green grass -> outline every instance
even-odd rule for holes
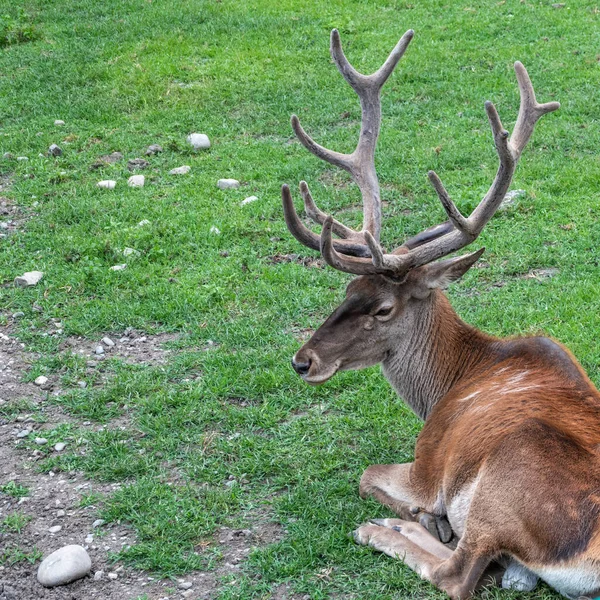
[[[354,148],[360,115],[357,99],[329,62],[329,29],[338,27],[349,58],[360,70],[376,69],[404,31],[414,27],[416,37],[383,93],[383,127],[377,157],[386,217],[382,239],[389,245],[443,219],[443,212],[425,177],[434,168],[463,212],[473,208],[488,188],[498,165],[482,103],[493,99],[506,127],[513,128],[519,99],[511,64],[518,59],[527,66],[541,101],[561,100],[562,110],[542,119],[520,164],[512,187],[529,192],[515,206],[497,216],[482,235],[489,267],[472,271],[449,294],[464,319],[495,335],[545,332],[568,344],[596,382],[600,382],[598,255],[599,107],[597,37],[600,15],[595,2],[581,0],[556,10],[551,0],[378,2],[304,1],[84,2],[27,0],[19,14],[4,0],[2,31],[32,28],[36,35],[11,37],[0,31],[0,153],[29,156],[29,161],[0,160],[0,173],[13,183],[3,194],[23,208],[30,220],[18,232],[0,240],[0,278],[6,285],[25,270],[44,270],[43,283],[29,290],[0,285],[1,331],[12,324],[11,313],[23,312],[15,333],[40,356],[28,376],[56,374],[65,393],[55,401],[77,419],[94,421],[92,430],[73,424],[43,435],[70,445],[59,455],[42,446],[45,469],[81,470],[94,479],[126,484],[102,500],[102,517],[131,523],[139,541],[119,557],[129,564],[170,576],[218,564],[220,551],[213,538],[217,526],[247,525],[265,512],[286,528],[282,541],[254,551],[233,585],[223,585],[221,599],[263,598],[282,581],[313,598],[443,598],[401,564],[351,544],[346,534],[366,518],[387,514],[375,503],[357,498],[358,479],[368,464],[409,461],[421,424],[390,390],[377,369],[341,374],[322,388],[308,388],[291,372],[289,361],[303,329],[316,327],[341,298],[349,277],[329,269],[305,268],[293,262],[272,264],[271,255],[307,252],[287,234],[280,205],[280,185],[306,179],[323,211],[353,209],[360,197],[354,185],[292,141],[288,115],[295,111],[315,139],[342,152]],[[126,328],[180,334],[167,364],[139,366],[112,359],[89,371],[83,360],[58,350],[64,336],[86,336],[91,344],[107,333],[118,335]],[[144,189],[128,189],[126,161],[93,172],[89,167],[99,156],[118,150],[130,159],[155,142],[165,151],[151,158]],[[210,135],[212,149],[194,154],[184,140],[193,130]],[[542,586],[531,595],[489,591],[487,598],[555,598]],[[558,276],[542,281],[521,277],[534,268],[559,268]],[[234,176],[243,183],[240,190],[218,191],[216,179]],[[167,170],[187,163],[193,168],[188,176],[172,177]],[[54,142],[64,149],[61,158],[40,158]],[[118,179],[116,191],[95,188],[99,179]],[[22,403],[0,408],[8,418],[28,408]],[[358,211],[348,210],[342,220],[357,225]],[[141,255],[123,258],[124,247],[136,248]],[[252,194],[260,200],[241,208],[240,201]],[[62,322],[63,333],[53,337],[54,320]],[[109,271],[117,263],[128,263],[125,271]]]
[[[19,498],[24,497],[29,495],[29,491],[26,487],[12,481],[6,484],[0,485],[0,493],[8,495],[15,498]]]
[[[32,516],[21,513],[15,512],[7,515],[0,523],[0,531],[9,532],[19,533],[20,534],[27,524],[32,518]]]

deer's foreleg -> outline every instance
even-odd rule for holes
[[[363,525],[354,532],[354,538],[357,543],[367,545],[392,557],[400,559],[420,576],[448,594],[454,600],[468,600],[477,589],[495,583],[500,573],[496,567],[487,570],[491,557],[474,552],[466,546],[459,546],[455,552],[430,535],[426,530],[415,523],[398,519],[381,519],[376,522]]]
[[[421,500],[415,493],[410,482],[410,470],[413,463],[381,465],[373,465],[367,468],[361,478],[359,489],[360,496],[364,498],[371,496],[390,509],[402,519],[409,521],[417,521],[436,538],[445,543],[449,542],[452,537],[452,530],[446,518],[442,516],[436,516],[421,508]]]

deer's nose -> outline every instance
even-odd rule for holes
[[[309,372],[312,362],[309,358],[305,361],[296,361],[295,358],[292,358],[292,366],[296,372],[300,375],[305,375]]]

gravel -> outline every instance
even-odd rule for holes
[[[85,576],[91,569],[91,560],[84,548],[78,545],[68,545],[57,550],[43,560],[38,569],[37,577],[39,582],[46,587],[53,587],[66,584],[81,578]]]

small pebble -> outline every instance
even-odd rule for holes
[[[18,432],[16,437],[21,439],[22,438],[26,437],[31,433],[31,429],[25,429]]]
[[[19,156],[18,158],[17,156],[17,161],[27,161],[29,160],[28,157],[24,156]]]
[[[159,153],[163,151],[163,149],[160,145],[156,144],[151,144],[147,149],[145,153],[146,156],[150,156]]]
[[[246,198],[239,204],[242,206],[249,204],[258,200],[258,197],[254,196],[250,196]]]
[[[93,528],[97,528],[100,527],[105,524],[105,520],[101,519],[98,519],[94,521],[92,525]]]
[[[57,550],[44,559],[38,568],[37,577],[39,582],[46,587],[52,587],[66,584],[81,578],[85,576],[91,569],[91,560],[84,548],[78,545],[68,545]]]
[[[132,248],[127,247],[123,249],[123,254],[125,257],[130,256],[139,256],[140,254],[140,252]]]
[[[108,574],[108,578],[112,580],[116,580],[118,578],[118,574],[114,572],[109,572]]]
[[[107,337],[105,337],[101,339],[102,343],[108,347],[112,347],[116,344],[114,342],[111,338]]]
[[[65,124],[66,123],[62,120],[58,120],[58,119],[54,121],[54,125],[57,126],[64,126]]]
[[[60,517],[64,517],[66,513],[65,514],[65,510],[61,510],[63,509],[57,511],[56,516],[60,518]]]
[[[179,589],[186,590],[192,588],[193,585],[192,582],[181,582],[178,586]]]
[[[98,581],[102,579],[104,575],[104,571],[100,570],[94,573],[94,581]]]
[[[61,452],[66,447],[66,443],[63,443],[62,442],[55,444],[54,449],[57,452]]]
[[[39,376],[34,380],[34,384],[38,386],[42,386],[46,384],[48,382],[48,378],[44,376]]]
[[[186,174],[191,170],[191,166],[186,165],[176,168],[175,168],[169,171],[169,174],[174,175]]]
[[[185,598],[191,598],[194,593],[195,593],[194,590],[190,590],[192,589],[182,592],[182,596]]]
[[[209,148],[211,144],[209,139],[207,135],[203,134],[195,133],[191,133],[193,134],[188,135],[187,140],[190,145],[196,150]]]
[[[14,283],[16,287],[26,287],[35,286],[43,277],[44,273],[40,271],[33,271],[31,272],[27,272],[22,275],[15,278]]]
[[[98,355],[103,355],[104,353],[104,348],[100,345],[95,348],[95,354]]]
[[[131,176],[128,180],[128,183],[129,187],[144,187],[145,181],[145,179],[144,175],[133,175],[135,176]]]
[[[49,528],[48,531],[53,534],[56,533],[60,532],[62,530],[62,526],[58,525],[57,525]]]
[[[238,180],[232,179],[219,179],[217,183],[217,187],[223,190],[228,189],[236,189],[240,187],[240,183]]]
[[[118,264],[120,265],[115,265],[111,267],[110,268],[111,271],[120,271],[126,269],[127,265],[125,264]]]
[[[147,219],[145,219],[141,221],[136,225],[139,227],[143,227],[151,224],[151,222]]]
[[[219,229],[217,227],[213,226],[210,229],[210,233],[212,233],[216,235],[219,235],[221,233]]]
[[[46,438],[42,438],[38,437],[39,438],[35,438],[34,442],[38,445],[44,445],[48,443],[48,441]]]
[[[113,180],[102,180],[104,181],[100,181],[95,185],[98,187],[103,189],[107,189],[111,190],[115,189],[117,181]]]
[[[87,387],[87,382],[85,381],[78,381],[77,384],[79,387],[83,389]]]
[[[150,163],[146,160],[141,158],[134,158],[136,159],[132,159],[128,160],[127,166],[130,171],[133,171],[137,169],[144,169],[148,167]]]
[[[90,535],[86,536],[85,541],[86,544],[92,544],[94,539],[94,537],[92,534],[88,534]]]
[[[49,147],[48,154],[52,156],[57,157],[62,155],[62,151],[60,147],[55,144],[53,144]]]
[[[15,312],[12,316],[13,320],[14,319],[20,318],[24,316],[24,312],[20,312],[19,310],[19,312]]]
[[[9,160],[14,158],[14,155],[12,154],[13,153],[7,152],[3,154],[3,158]]]

